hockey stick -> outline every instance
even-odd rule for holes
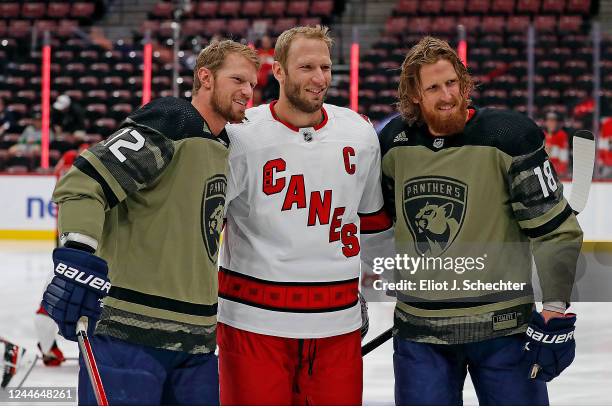
[[[586,206],[590,189],[593,172],[595,156],[595,142],[593,133],[586,130],[579,130],[574,135],[572,139],[573,147],[572,151],[573,155],[571,193],[568,201],[574,213],[577,214],[583,211]],[[362,347],[362,356],[366,355],[384,343],[392,337],[392,327],[385,331]]]
[[[93,351],[87,333],[87,327],[88,321],[87,317],[82,316],[77,323],[77,329],[76,331],[79,347],[85,363],[91,385],[92,385],[97,403],[100,406],[107,406],[109,405],[95,359]]]

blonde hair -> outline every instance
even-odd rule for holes
[[[329,34],[329,28],[325,26],[317,25],[315,26],[300,26],[289,29],[280,34],[276,41],[274,53],[274,59],[280,63],[281,67],[285,70],[287,69],[287,62],[289,50],[292,43],[299,35],[308,39],[314,39],[324,41],[331,53],[333,41]]]
[[[260,66],[260,60],[256,51],[247,46],[231,40],[223,40],[212,42],[199,53],[194,70],[194,74],[192,94],[196,95],[201,85],[198,75],[200,68],[204,67],[210,70],[214,77],[221,68],[227,56],[232,53],[238,54],[244,57],[249,61],[259,70]]]
[[[412,100],[420,98],[421,94],[420,70],[422,66],[433,64],[441,60],[447,60],[452,64],[458,77],[461,94],[464,98],[468,98],[473,89],[474,85],[473,81],[465,66],[461,61],[456,52],[450,46],[447,42],[430,36],[420,39],[419,43],[411,48],[402,64],[398,90],[398,109],[404,119],[410,124],[423,121],[420,105]],[[472,102],[468,99],[468,103]]]

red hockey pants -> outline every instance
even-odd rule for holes
[[[362,405],[363,370],[361,352],[361,339],[359,330],[349,333],[332,337],[313,339],[293,339],[252,333],[219,323],[217,327],[219,354],[220,398],[221,405]]]

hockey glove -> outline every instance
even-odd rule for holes
[[[366,335],[369,329],[369,323],[368,308],[367,303],[361,292],[358,292],[358,295],[360,303],[361,311],[362,323],[360,331],[361,331],[361,338],[363,339]]]
[[[106,261],[85,251],[69,248],[57,248],[53,251],[54,277],[44,292],[42,304],[49,315],[58,325],[60,334],[68,340],[77,341],[76,332],[76,324],[81,316],[89,317],[88,334],[92,336],[96,321],[99,317],[101,312],[100,300],[108,294],[110,287],[110,283],[107,277],[108,269]]]
[[[574,335],[576,318],[576,314],[569,314],[564,317],[550,319],[546,324],[540,312],[534,311],[526,333],[527,339],[524,349],[524,361],[528,364],[529,370],[529,378],[545,381],[547,382],[558,376],[561,372],[571,364],[575,356],[575,344]]]

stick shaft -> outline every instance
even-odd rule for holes
[[[109,405],[103,385],[97,366],[91,345],[87,335],[86,324],[80,319],[77,325],[77,337],[79,346],[88,374],[89,379],[97,402],[99,406],[107,406]]]

